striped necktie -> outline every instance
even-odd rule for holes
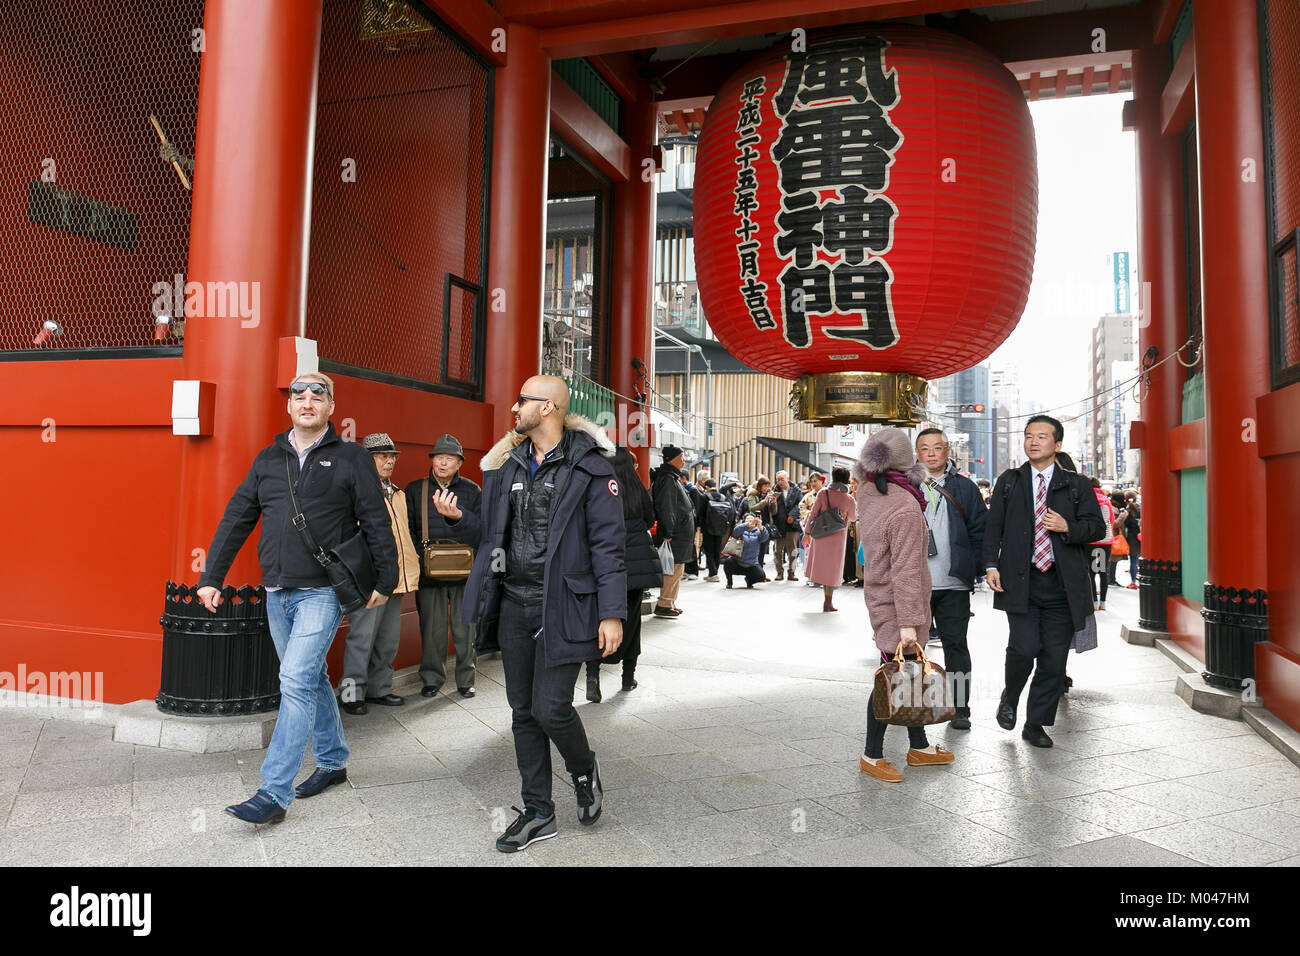
[[[1046,485],[1044,475],[1040,473],[1037,475],[1038,483],[1035,499],[1035,540],[1033,556],[1033,564],[1042,572],[1046,572],[1053,566],[1052,553],[1049,533],[1044,524],[1044,516],[1047,509],[1046,500]]]

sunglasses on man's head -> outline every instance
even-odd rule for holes
[[[526,402],[531,401],[545,402],[550,400],[546,398],[528,395],[520,393],[517,397],[516,405],[523,406]]]
[[[326,386],[320,383],[312,382],[293,382],[290,387],[291,394],[296,395],[300,395],[309,390],[315,396],[324,396],[328,395],[328,390]]]

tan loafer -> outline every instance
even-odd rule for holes
[[[911,766],[922,766],[947,764],[955,761],[955,754],[936,744],[936,753],[932,754],[921,750],[909,749],[907,756],[907,763]]]
[[[860,770],[880,780],[887,782],[901,782],[902,778],[901,772],[886,760],[882,759],[873,764],[869,762],[864,758],[860,758]]]

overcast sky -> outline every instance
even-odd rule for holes
[[[1030,102],[1036,132],[1039,166],[1039,215],[1034,277],[1022,322],[990,359],[992,367],[1018,367],[1023,398],[1039,400],[1047,409],[1074,402],[1088,394],[1090,332],[1102,314],[1114,311],[1113,276],[1106,257],[1117,250],[1128,250],[1131,266],[1136,264],[1136,179],[1134,134],[1121,131],[1121,108],[1130,93]],[[1136,289],[1129,310],[1137,312]]]

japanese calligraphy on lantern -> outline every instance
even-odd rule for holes
[[[788,57],[783,85],[772,104],[783,125],[769,153],[778,171],[779,209],[775,216],[775,250],[787,263],[779,275],[781,322],[784,339],[797,349],[811,346],[810,315],[858,318],[858,325],[823,327],[826,336],[860,342],[874,349],[886,349],[899,341],[891,297],[893,274],[885,258],[893,243],[893,224],[899,210],[887,194],[890,167],[904,135],[889,117],[900,98],[897,70],[885,68],[885,51],[889,43],[883,36],[832,41],[813,45],[805,56]]]
[[[758,182],[753,162],[761,155],[756,148],[760,141],[758,129],[761,124],[761,100],[767,86],[762,76],[747,81],[741,90],[736,129],[738,134],[736,163],[738,167],[733,211],[741,222],[735,233],[739,240],[736,247],[739,263],[740,291],[751,319],[759,330],[773,329],[777,325],[767,304],[767,284],[758,280],[760,243],[755,237],[759,229],[752,215],[760,208],[756,197]]]

